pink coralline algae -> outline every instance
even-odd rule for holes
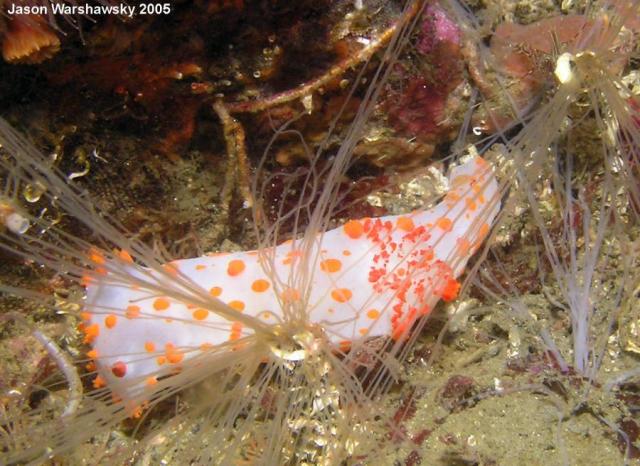
[[[446,14],[444,10],[437,5],[430,5],[425,12],[421,28],[421,36],[416,47],[419,52],[425,55],[436,53],[441,49],[443,45],[446,47],[453,46],[459,49],[461,36],[460,31],[456,23],[451,20]]]
[[[448,139],[452,133],[451,129],[454,125],[451,117],[460,102],[459,98],[454,91],[464,82],[464,64],[461,54],[461,32],[456,24],[438,4],[429,5],[423,16],[414,51],[416,66],[410,69],[404,65],[400,70],[404,83],[400,92],[390,92],[388,109],[391,123],[400,134],[410,137],[415,137],[424,142],[438,143]]]
[[[461,83],[463,78],[463,61],[461,57],[461,34],[457,24],[448,17],[444,10],[437,5],[430,5],[424,15],[416,48],[424,62],[422,66],[428,85],[432,87],[434,91],[444,97]]]

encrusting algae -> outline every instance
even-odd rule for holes
[[[63,147],[51,158],[2,118],[0,136],[3,191],[0,200],[4,331],[0,354],[6,362],[0,401],[0,461],[11,464],[57,461],[121,464],[541,464],[623,464],[638,458],[638,321],[637,172],[640,120],[632,67],[638,57],[635,1],[594,3],[526,20],[529,26],[504,23],[493,4],[481,11],[453,2],[408,2],[400,19],[385,22],[357,49],[337,48],[343,57],[321,77],[265,97],[288,58],[272,60],[257,89],[214,95],[220,84],[202,80],[202,68],[187,67],[199,78],[193,91],[204,99],[184,110],[194,122],[200,105],[210,104],[210,118],[221,126],[215,148],[228,154],[219,210],[233,230],[234,207],[252,212],[251,232],[236,236],[248,248],[228,247],[229,252],[174,254],[184,247],[150,240],[117,207],[120,201],[91,198],[91,179],[99,180],[104,152],[73,154],[92,170],[74,171]],[[395,7],[337,2],[332,14],[348,12],[331,33],[341,41],[367,24],[367,12],[388,15]],[[434,157],[426,178],[444,186],[417,210],[399,208],[420,189],[420,175],[393,173],[404,150],[412,167]],[[164,170],[164,164],[189,165],[174,152],[180,145],[172,132],[156,148],[174,162],[139,156],[133,176]],[[257,164],[253,152],[266,131],[276,132]],[[149,94],[139,99],[153,109],[163,98]],[[140,218],[162,218],[142,205],[135,212]],[[178,140],[184,141],[198,133],[189,124]],[[369,60],[382,63],[354,72],[351,68]],[[231,14],[248,14],[244,4],[233,6]],[[534,40],[520,32],[526,28],[540,32]],[[440,86],[448,70],[455,78]],[[317,115],[334,108],[337,116]],[[155,82],[149,73],[138,82]],[[18,356],[30,362],[19,368]],[[367,150],[380,151],[367,160]]]

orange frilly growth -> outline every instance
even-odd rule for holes
[[[2,45],[2,52],[3,58],[7,63],[26,64],[38,64],[50,58],[58,52],[60,48],[60,41],[57,35],[48,24],[44,17],[37,15],[18,15],[10,18]]]

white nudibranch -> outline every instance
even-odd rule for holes
[[[83,314],[85,339],[93,348],[87,355],[94,360],[99,375],[94,383],[98,387],[105,384],[124,401],[138,399],[164,375],[169,375],[192,357],[224,344],[231,351],[255,331],[241,321],[240,316],[255,318],[274,328],[294,321],[292,309],[302,304],[307,325],[319,327],[331,345],[344,350],[357,340],[380,336],[390,337],[397,341],[407,337],[414,323],[432,310],[439,300],[454,300],[460,286],[457,280],[468,261],[486,237],[499,210],[500,202],[498,186],[490,163],[476,156],[451,170],[449,191],[441,203],[430,209],[404,215],[357,219],[317,236],[305,258],[313,258],[305,265],[312,273],[308,289],[297,288],[290,280],[291,271],[303,258],[300,240],[292,240],[275,247],[257,251],[215,254],[191,259],[178,260],[165,264],[162,274],[135,264],[127,251],[121,251],[119,257],[107,258],[98,250],[90,251],[89,257],[95,266],[92,275],[86,279],[86,310]],[[179,288],[187,282],[226,304],[231,311],[226,316],[207,308],[203,303],[176,300],[176,292],[163,294],[161,290]],[[265,262],[271,265],[270,273],[266,273]],[[172,277],[179,281],[168,284]]]

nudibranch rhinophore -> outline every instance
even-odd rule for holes
[[[171,273],[160,274],[124,260],[115,264],[96,253],[92,259],[102,270],[87,283],[84,330],[99,376],[99,383],[123,388],[116,390],[120,397],[132,397],[144,384],[155,385],[157,373],[176,367],[209,348],[229,343],[252,334],[251,328],[209,309],[158,292],[172,275],[178,276],[225,303],[239,315],[252,316],[267,324],[281,324],[291,317],[285,310],[303,299],[306,321],[321,327],[330,343],[341,349],[359,339],[382,336],[400,339],[406,336],[417,319],[429,313],[439,300],[454,300],[460,286],[456,279],[488,233],[500,207],[499,189],[491,164],[476,156],[451,170],[449,178],[450,189],[442,201],[433,208],[404,215],[351,220],[339,227],[318,235],[306,253],[310,285],[307,292],[287,285],[292,268],[302,257],[301,240],[291,240],[261,253],[253,251],[213,255],[170,262],[164,268]],[[153,291],[125,282],[127,277],[148,281],[153,276],[159,285]],[[268,256],[272,271],[268,275],[260,262]]]

